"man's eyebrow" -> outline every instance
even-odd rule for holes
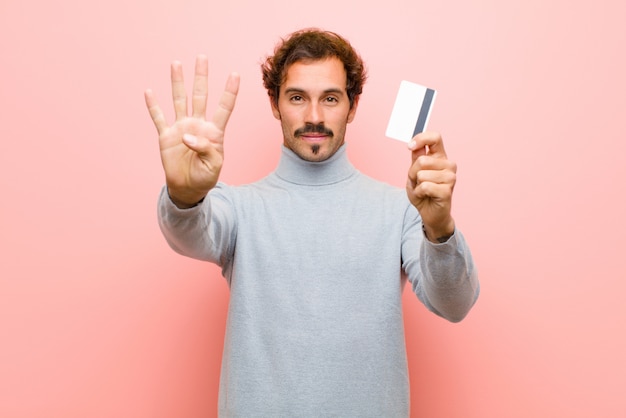
[[[296,87],[287,87],[284,92],[285,94],[290,93],[299,93],[304,94],[308,93],[304,89]],[[330,88],[325,90],[324,89],[324,94],[329,94],[333,93],[338,94],[342,94],[347,93],[343,90],[339,88]]]
[[[290,87],[285,89],[285,93],[304,93],[304,90],[299,88],[294,87]]]
[[[339,88],[331,88],[326,90],[323,92],[327,94],[332,93],[343,94],[345,93],[345,89],[343,90]]]

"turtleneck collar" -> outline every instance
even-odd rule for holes
[[[278,177],[284,180],[295,184],[315,186],[333,184],[344,180],[356,173],[357,171],[347,158],[346,148],[346,144],[343,144],[332,157],[322,162],[310,162],[302,159],[288,148],[282,145],[282,151],[279,163],[275,172]]]

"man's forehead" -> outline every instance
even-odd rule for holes
[[[346,91],[347,75],[342,62],[336,56],[319,60],[300,60],[290,65],[286,70],[284,79],[281,85],[281,90],[290,89],[298,89],[305,90],[309,87]]]

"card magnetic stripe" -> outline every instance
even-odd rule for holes
[[[416,124],[414,129],[413,136],[423,132],[425,126],[430,112],[431,106],[434,98],[435,90],[427,88],[424,97]]]

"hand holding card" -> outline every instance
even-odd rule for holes
[[[386,132],[386,136],[390,138],[400,140],[408,143],[414,136],[426,130],[431,111],[437,92],[434,90],[421,85],[406,81],[402,81],[400,85],[394,106],[391,115]]]

